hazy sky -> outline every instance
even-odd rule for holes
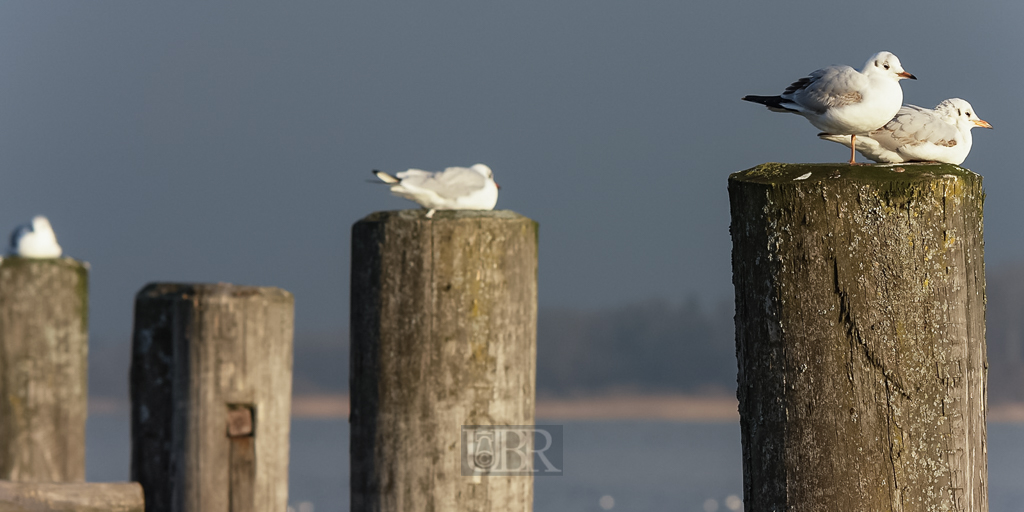
[[[347,326],[350,227],[372,211],[414,206],[366,182],[373,167],[393,171],[487,163],[502,186],[498,205],[541,222],[540,305],[592,308],[647,298],[731,297],[727,175],[766,162],[843,162],[849,151],[815,137],[817,130],[799,116],[772,113],[738,99],[745,94],[778,94],[792,81],[828,64],[861,66],[875,51],[892,50],[919,80],[903,82],[906,102],[930,107],[951,96],[967,99],[996,130],[975,130],[975,148],[964,165],[985,176],[987,263],[1024,260],[1021,232],[1023,178],[1016,149],[1022,145],[1024,5],[1018,1],[839,2],[531,1],[507,2],[141,2],[24,0],[0,3],[0,229],[7,230],[39,213],[49,216],[68,255],[91,262],[92,339],[129,339],[134,294],[149,281],[218,281],[282,287],[296,294],[298,332],[331,332]]]

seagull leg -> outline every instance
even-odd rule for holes
[[[434,209],[429,209],[425,217],[428,219],[432,219],[433,216],[436,210]]]
[[[855,148],[856,144],[856,135],[852,133],[851,138],[851,154],[850,165],[856,165],[855,156],[856,152]]]

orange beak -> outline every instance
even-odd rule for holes
[[[993,128],[989,122],[979,119],[971,121],[976,125],[976,126],[986,128],[992,129]]]
[[[916,80],[916,77],[912,74],[908,72],[904,71],[897,74],[898,77]]]

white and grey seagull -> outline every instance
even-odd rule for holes
[[[55,234],[50,223],[46,217],[41,215],[33,217],[30,223],[18,226],[12,233],[10,240],[9,254],[13,256],[42,259],[47,258],[57,258],[61,256],[63,250],[57,242]]]
[[[929,109],[912,105],[904,105],[892,120],[880,128],[860,135],[856,140],[855,149],[867,158],[879,163],[899,163],[921,161],[939,162],[960,165],[967,157],[972,147],[971,130],[975,127],[992,128],[991,124],[979,118],[969,102],[959,98],[952,98],[943,101],[933,109]],[[850,136],[821,133],[819,137],[851,147],[855,144]]]
[[[830,135],[850,135],[854,141],[857,135],[880,128],[894,117],[903,103],[903,92],[898,80],[917,78],[904,70],[898,58],[890,52],[884,51],[871,56],[860,72],[849,66],[832,66],[820,69],[790,85],[780,96],[744,96],[743,100],[763,104],[773,111],[795,113],[803,116],[814,126]],[[850,165],[855,164],[855,151],[851,149]]]
[[[389,185],[392,194],[415,202],[428,210],[425,218],[431,218],[436,210],[492,210],[496,204],[499,188],[493,178],[493,171],[486,165],[478,163],[468,168],[462,167],[451,167],[439,172],[432,172],[416,169],[399,172],[394,176],[382,171],[376,170],[372,171],[380,180]]]

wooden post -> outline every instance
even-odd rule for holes
[[[292,373],[293,295],[280,289],[236,286],[227,284],[164,284],[148,284],[136,297],[131,375],[132,431],[131,477],[144,486],[147,511],[202,512],[281,511],[287,507],[289,434]]]
[[[141,486],[134,482],[102,483],[28,483],[0,481],[0,512],[126,512],[144,512],[143,490]]]
[[[352,512],[423,510],[528,511],[532,509],[532,476],[463,476],[461,472],[461,429],[463,425],[534,425],[536,326],[537,223],[510,211],[438,211],[433,219],[425,219],[422,210],[377,212],[354,224],[352,236],[351,324],[351,508]]]
[[[5,256],[0,263],[0,479],[27,482],[83,482],[85,478],[85,429],[87,413],[88,291],[88,265],[69,258],[51,259],[31,259]]]
[[[746,510],[764,511],[866,511],[987,510],[985,308],[981,176],[952,165],[859,166],[767,164],[730,176],[739,389]]]

